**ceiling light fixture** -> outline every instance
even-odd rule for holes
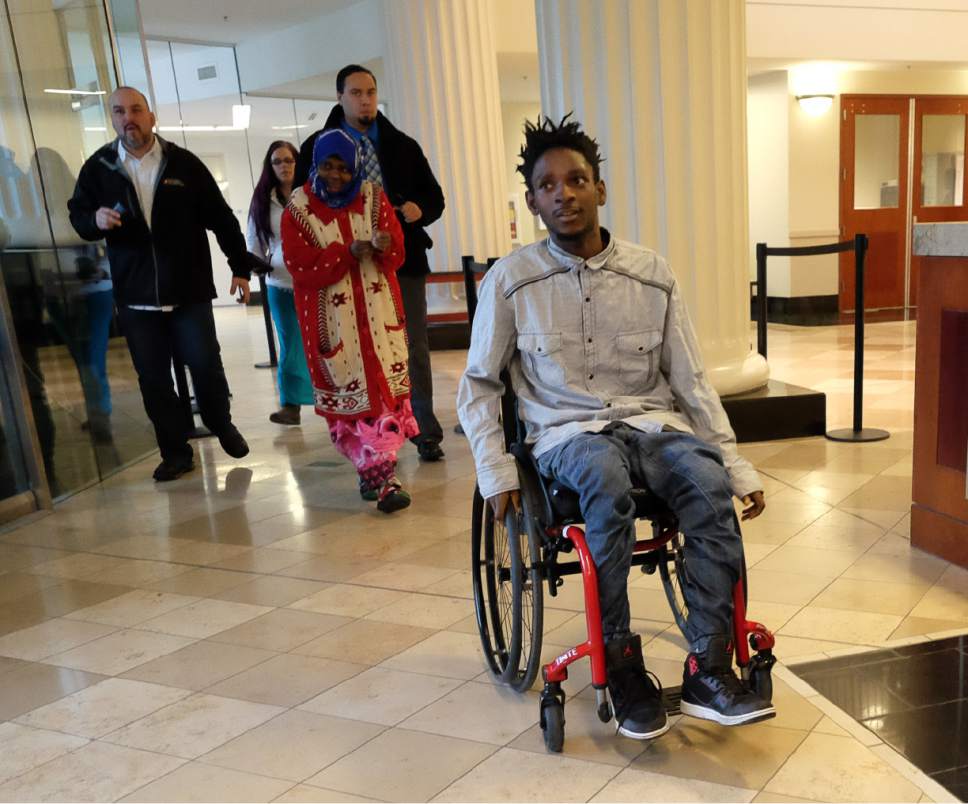
[[[42,91],[49,94],[79,95],[82,96],[102,96],[106,94],[106,91],[90,91],[71,89],[66,89],[46,88]]]
[[[232,109],[232,113],[233,127],[240,129],[249,129],[251,113],[251,105],[245,104],[233,104]]]
[[[809,94],[805,95],[797,95],[796,98],[802,110],[812,116],[819,116],[825,113],[831,108],[834,97],[832,94]]]

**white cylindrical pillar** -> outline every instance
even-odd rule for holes
[[[490,4],[471,0],[399,0],[381,5],[385,39],[384,73],[391,121],[420,143],[443,189],[448,204],[442,218],[428,230],[436,245],[429,254],[432,270],[460,270],[460,256],[472,255],[479,260],[506,255],[511,248],[507,220],[508,191],[506,183],[497,60]]]
[[[708,376],[720,395],[736,393],[764,385],[770,373],[765,360],[753,350],[749,312],[745,34],[745,0],[536,0],[543,113],[557,120],[569,111],[600,144],[606,160],[601,168],[609,194],[602,221],[616,236],[643,244],[666,256],[679,281],[702,347]]]

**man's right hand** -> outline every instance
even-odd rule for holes
[[[521,511],[520,491],[516,490],[507,492],[503,492],[488,498],[494,512],[495,520],[499,521],[503,520],[507,511],[509,502],[515,511]]]
[[[107,231],[121,226],[122,224],[120,213],[114,209],[106,207],[100,207],[96,212],[95,217],[95,221],[98,228],[104,231]]]

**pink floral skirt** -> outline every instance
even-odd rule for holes
[[[331,438],[337,450],[353,464],[365,484],[372,488],[378,488],[394,474],[398,451],[408,438],[418,435],[419,430],[408,398],[400,399],[392,411],[385,411],[355,420],[327,417]]]

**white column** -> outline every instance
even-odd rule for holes
[[[557,120],[569,111],[600,144],[606,160],[601,166],[609,194],[602,221],[616,236],[646,245],[665,255],[679,281],[700,340],[710,380],[721,395],[736,393],[764,385],[770,372],[765,360],[755,352],[749,319],[745,32],[745,0],[536,0],[543,112]]]
[[[470,254],[479,260],[506,255],[510,249],[507,210],[508,203],[496,51],[490,4],[473,0],[396,0],[381,5],[385,38],[384,70],[389,117],[394,124],[419,142],[445,194],[447,205],[441,220],[428,229],[436,245],[429,254],[432,271],[460,270],[460,256]]]

